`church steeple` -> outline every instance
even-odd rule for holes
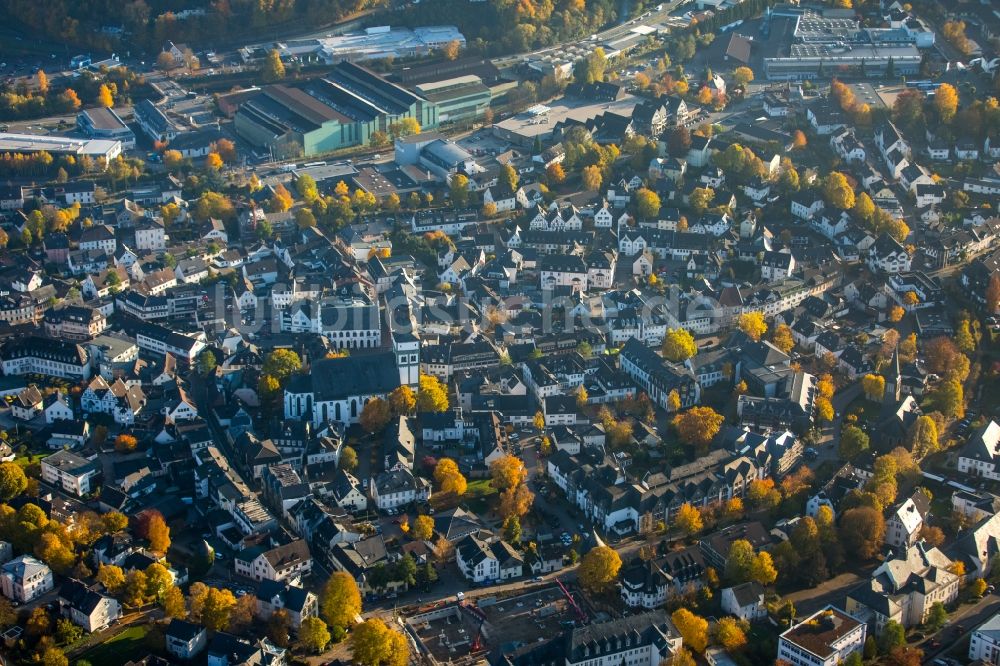
[[[884,401],[896,403],[901,399],[902,380],[898,348],[898,344],[894,349],[890,362],[883,369],[881,373],[885,380],[885,384]]]

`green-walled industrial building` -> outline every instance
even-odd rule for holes
[[[243,103],[235,114],[234,127],[239,136],[258,148],[269,151],[276,159],[320,154],[367,143],[375,131],[387,132],[390,124],[408,117],[415,118],[425,130],[436,128],[439,122],[437,105],[420,96],[386,80],[373,72],[356,64],[344,61],[337,64],[328,76],[306,81],[266,86]]]

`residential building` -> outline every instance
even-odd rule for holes
[[[258,581],[297,581],[311,572],[313,560],[306,542],[300,538],[287,544],[273,548],[267,549],[258,546],[244,550],[234,556],[234,567],[237,574]]]
[[[318,616],[318,599],[316,595],[301,587],[284,582],[264,580],[259,584],[256,595],[257,599],[257,618],[266,622],[276,610],[283,610],[288,614],[291,625],[294,629],[298,629],[304,619]]]
[[[172,618],[164,633],[166,650],[170,655],[185,661],[191,660],[198,656],[207,646],[207,631],[202,625],[176,618]]]
[[[968,656],[971,663],[1000,664],[1000,614],[996,614],[977,627],[971,634]]]
[[[0,590],[6,598],[22,604],[29,602],[45,594],[54,588],[53,576],[51,571],[47,565],[29,555],[22,555],[4,564],[0,569]]]
[[[794,666],[837,666],[853,653],[862,651],[866,639],[867,626],[850,615],[829,605],[825,610],[820,610],[784,632],[780,635],[777,658]]]
[[[71,579],[60,588],[59,595],[59,604],[61,614],[88,632],[100,631],[122,617],[122,610],[118,600],[94,590],[79,580]]]
[[[101,472],[101,468],[98,462],[89,460],[68,451],[60,451],[41,459],[41,476],[43,481],[78,497],[82,497],[96,490],[96,478]]]
[[[872,625],[875,632],[880,634],[887,621],[895,621],[907,628],[922,624],[926,619],[932,605],[937,602],[948,605],[957,598],[961,578],[951,571],[952,561],[940,550],[921,541],[909,547],[897,549],[873,572],[870,580],[848,593],[845,610],[853,616]]]

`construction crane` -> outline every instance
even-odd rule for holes
[[[555,580],[569,603],[575,611],[577,618],[581,625],[586,622],[587,617],[563,583],[557,576]]]

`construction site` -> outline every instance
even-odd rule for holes
[[[406,624],[420,647],[424,657],[431,664],[467,665],[478,662],[499,647],[506,653],[528,644],[556,637],[568,629],[586,624],[588,616],[580,604],[581,594],[569,590],[557,582],[506,598],[491,596],[478,598],[474,602],[462,601],[422,610],[406,619]]]

